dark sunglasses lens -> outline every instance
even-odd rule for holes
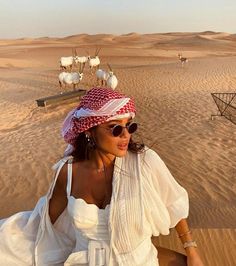
[[[117,125],[113,127],[112,133],[114,137],[115,137],[119,136],[122,132],[123,128],[121,125]]]
[[[129,134],[130,134],[134,133],[137,129],[138,127],[137,123],[132,123],[128,126],[128,130]]]

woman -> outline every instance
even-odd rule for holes
[[[66,151],[66,156],[55,167],[57,171],[53,182],[46,197],[41,198],[33,212],[17,214],[2,222],[0,229],[0,242],[0,266],[2,256],[7,255],[4,260],[9,265],[91,265],[108,265],[141,266],[159,265],[157,251],[151,241],[151,236],[165,235],[169,234],[169,228],[175,227],[186,251],[188,266],[203,266],[196,249],[196,244],[193,240],[186,220],[189,210],[188,195],[185,189],[176,182],[161,159],[154,151],[134,142],[131,136],[137,129],[137,124],[133,121],[136,112],[134,103],[132,99],[110,89],[94,88],[87,92],[78,107],[70,112],[64,122],[62,133],[65,140],[69,145]],[[15,229],[15,238],[6,237],[13,228]]]

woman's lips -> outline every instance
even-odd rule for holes
[[[128,145],[126,142],[125,144],[121,144],[117,145],[118,147],[118,149],[123,150],[127,150],[128,146]]]

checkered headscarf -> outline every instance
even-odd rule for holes
[[[110,120],[116,119],[120,119],[126,117],[134,117],[136,112],[134,101],[130,98],[118,92],[111,89],[105,88],[93,88],[86,93],[83,97],[78,107],[74,109],[69,113],[64,121],[62,131],[62,135],[66,142],[73,145],[75,140],[79,133],[83,132],[93,127],[103,123]]]

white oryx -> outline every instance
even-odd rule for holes
[[[88,55],[88,63],[91,70],[94,69],[92,68],[98,69],[100,64],[100,60],[98,56],[99,51],[100,53],[101,48],[97,49],[96,48],[95,55],[94,57],[90,57],[90,55]]]
[[[111,70],[107,73],[109,73],[109,76],[107,80],[107,86],[113,89],[114,90],[115,90],[118,84],[118,80],[113,71],[110,65],[108,63],[109,70]]]
[[[73,56],[68,56],[70,57],[61,57],[60,60],[60,68],[66,70],[68,67],[71,71],[73,64],[74,60]]]
[[[88,60],[88,56],[78,56],[77,53],[76,49],[74,49],[73,54],[73,56],[75,64],[76,65],[80,64],[85,65]]]
[[[184,57],[182,57],[182,53],[179,53],[178,56],[182,66],[184,66],[184,64],[188,62],[188,59]]]
[[[65,87],[67,85],[73,85],[73,87],[74,91],[76,87],[80,82],[83,78],[83,73],[84,65],[81,69],[81,66],[79,72],[61,72],[59,75],[59,82],[61,90],[62,88],[64,83]]]
[[[97,85],[100,85],[99,82],[100,84],[100,80],[101,82],[101,86],[106,85],[107,81],[107,80],[109,77],[109,73],[107,71],[100,69],[99,68],[96,72],[97,80]]]

